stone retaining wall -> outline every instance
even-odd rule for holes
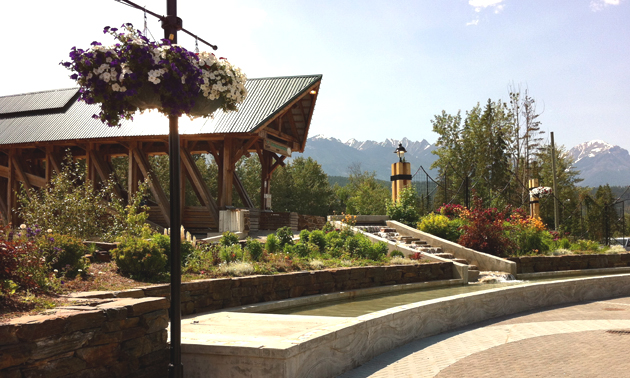
[[[572,270],[595,269],[621,267],[630,267],[630,253],[622,253],[620,254],[592,255],[577,255],[555,256],[531,256],[513,257],[508,259],[517,263],[517,274],[531,273]]]
[[[84,301],[78,300],[79,305],[51,310],[49,315],[27,316],[11,320],[7,323],[0,324],[0,377],[44,377],[48,378],[65,377],[164,377],[168,375],[169,352],[167,348],[168,302],[165,298],[150,298],[134,299],[117,299],[93,300],[89,304]]]
[[[327,222],[326,217],[310,215],[306,215],[298,214],[298,230],[302,230],[306,229],[310,231],[322,229]]]
[[[309,271],[266,276],[258,276],[211,279],[182,283],[181,306],[183,315],[186,315],[257,303],[311,295],[352,290],[389,285],[453,279],[452,262],[411,265],[342,268],[317,271]],[[170,286],[165,284],[116,292],[97,292],[75,293],[81,298],[145,297],[170,297]]]

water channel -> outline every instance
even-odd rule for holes
[[[344,317],[355,317],[382,310],[398,306],[440,298],[511,286],[528,284],[534,282],[544,282],[575,279],[602,276],[602,274],[596,275],[579,275],[568,277],[549,277],[525,281],[509,280],[497,283],[474,283],[458,286],[419,289],[415,289],[403,292],[377,294],[361,297],[286,308],[261,312],[272,314],[301,315]]]

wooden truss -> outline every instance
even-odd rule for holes
[[[242,156],[256,153],[261,163],[261,209],[268,209],[271,177],[274,170],[283,165],[287,155],[293,152],[303,152],[320,82],[317,82],[300,97],[290,102],[274,116],[261,123],[254,131],[246,133],[210,134],[180,134],[182,174],[181,180],[183,187],[188,180],[201,206],[185,206],[183,194],[181,199],[182,223],[185,228],[193,230],[216,229],[218,224],[219,210],[231,207],[233,203],[232,194],[233,188],[247,208],[254,208],[253,202],[235,172],[235,165]],[[139,182],[149,178],[150,190],[155,201],[150,207],[150,220],[164,227],[170,226],[169,201],[149,163],[149,155],[168,154],[168,136],[107,138],[84,140],[61,141],[11,145],[0,145],[0,215],[5,225],[11,222],[16,224],[19,220],[15,211],[18,192],[22,186],[26,189],[45,187],[55,172],[60,172],[64,155],[69,152],[74,160],[85,159],[87,178],[96,185],[113,177],[112,157],[127,156],[129,161],[127,187],[123,188],[118,182],[115,188],[116,195],[127,201],[137,192]],[[218,198],[213,198],[208,186],[194,162],[193,154],[212,154],[219,168],[218,183]]]

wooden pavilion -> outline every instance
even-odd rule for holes
[[[137,115],[133,121],[124,121],[120,127],[108,127],[91,116],[99,112],[99,106],[76,101],[80,93],[77,88],[72,88],[0,97],[0,214],[4,223],[16,222],[16,194],[22,184],[25,188],[44,187],[51,178],[53,171],[60,171],[62,156],[69,151],[74,159],[86,159],[86,177],[95,183],[109,179],[113,169],[111,163],[113,157],[128,156],[128,186],[124,188],[118,185],[116,192],[123,198],[130,198],[137,190],[139,181],[150,177],[150,189],[155,202],[151,203],[150,220],[164,227],[169,227],[169,200],[151,168],[147,156],[168,153],[168,122],[166,117],[158,113]],[[188,229],[217,229],[219,217],[219,209],[231,208],[233,187],[247,208],[255,207],[235,171],[235,165],[242,156],[256,152],[261,163],[261,209],[269,209],[270,181],[273,171],[295,152],[303,152],[322,78],[321,74],[300,76],[249,79],[246,85],[248,96],[237,112],[216,112],[214,118],[180,119],[182,178],[186,177],[202,206],[186,206],[182,189],[182,224]],[[214,199],[194,162],[192,154],[211,153],[218,165],[218,196]]]

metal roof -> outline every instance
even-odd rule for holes
[[[0,97],[0,115],[6,115],[14,113],[43,110],[53,110],[62,109],[79,91],[75,88],[64,89],[38,92],[22,94]]]
[[[99,120],[92,119],[92,115],[99,113],[99,106],[72,100],[78,93],[78,89],[69,89],[0,97],[0,145],[86,139],[168,135],[168,122],[165,116],[155,111],[135,115],[133,121],[123,121],[120,127],[108,127]],[[248,79],[246,83],[248,95],[243,103],[238,106],[238,111],[225,113],[221,109],[215,113],[214,118],[199,118],[191,120],[187,117],[180,117],[180,134],[245,133],[253,132],[284,109],[290,103],[304,94],[308,89],[321,80],[322,75],[306,75],[302,76],[260,78]],[[59,112],[67,107],[67,111]]]

